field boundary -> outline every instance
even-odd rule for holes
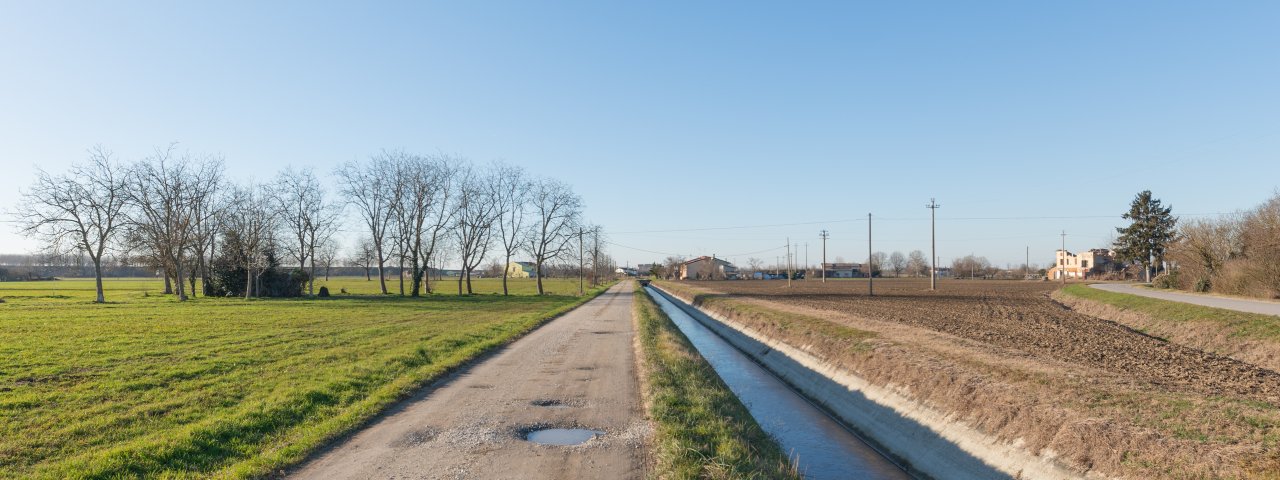
[[[402,409],[409,404],[427,396],[452,382],[471,369],[495,356],[516,341],[579,308],[616,286],[619,282],[613,282],[588,292],[584,296],[537,321],[526,328],[497,343],[487,346],[477,354],[465,360],[446,367],[435,375],[422,379],[415,385],[406,389],[409,392],[375,409],[375,413],[339,431],[335,432],[324,441],[308,449],[299,457],[269,472],[258,472],[257,476],[276,479],[285,477],[297,471],[300,466],[319,457],[348,440],[358,432]]]
[[[1149,336],[1220,355],[1275,371],[1280,371],[1280,321],[1271,315],[1237,311],[1125,293],[1096,289],[1081,284],[1052,291],[1050,298],[1060,305],[1079,313],[1114,322]]]
[[[879,386],[790,344],[761,334],[712,309],[688,303],[693,301],[655,285],[656,290],[673,299],[678,306],[784,380],[905,466],[911,474],[937,478],[1092,478],[1062,465],[1049,456],[1042,457],[954,420],[951,416],[905,397],[890,389]]]

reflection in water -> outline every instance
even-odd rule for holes
[[[646,288],[655,301],[689,339],[746,407],[763,429],[776,439],[784,450],[788,452],[806,478],[819,479],[910,479],[906,473],[863,442],[824,412],[813,405],[779,379],[659,294]]]
[[[594,437],[602,434],[605,432],[595,430],[583,429],[573,429],[549,428],[529,432],[525,436],[526,440],[537,443],[549,445],[557,445],[561,446],[582,444]]]

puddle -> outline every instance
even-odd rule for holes
[[[582,444],[606,432],[588,429],[577,429],[547,428],[527,432],[523,437],[528,441],[546,445],[569,446]]]
[[[541,399],[530,402],[531,405],[540,407],[555,408],[568,408],[572,406],[566,402],[560,400],[550,399]]]

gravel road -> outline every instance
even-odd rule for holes
[[[1106,291],[1130,294],[1166,300],[1245,312],[1280,316],[1280,302],[1219,297],[1208,295],[1156,291],[1129,284],[1091,284],[1090,287]]]
[[[590,302],[536,330],[482,362],[427,389],[383,415],[371,425],[309,460],[289,476],[298,479],[405,479],[466,478],[505,479],[640,478],[644,472],[644,443],[651,427],[643,417],[633,348],[632,283],[623,282]],[[606,432],[578,446],[545,446],[523,440],[523,433],[538,427],[585,428]]]

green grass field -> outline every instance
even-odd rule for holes
[[[267,475],[304,458],[313,448],[357,426],[429,380],[587,299],[567,295],[469,296],[436,295],[418,299],[359,294],[328,299],[251,300],[202,297],[182,304],[161,293],[159,280],[107,280],[107,305],[94,305],[92,280],[0,283],[0,393],[0,478],[254,477]],[[576,291],[576,281],[556,280],[554,292]],[[524,280],[517,291],[531,292],[530,281]],[[485,279],[483,288],[493,292],[494,281]],[[333,286],[352,279],[334,279]]]
[[[679,329],[643,290],[637,288],[635,307],[644,371],[646,396],[650,415],[655,425],[653,478],[699,478],[722,479],[767,478],[796,479],[801,478],[777,443],[763,430],[729,388]]]

